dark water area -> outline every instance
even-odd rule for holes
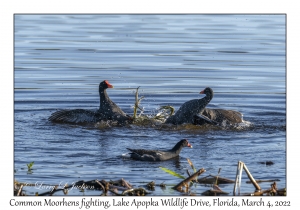
[[[164,172],[158,167],[162,166],[185,176],[187,168],[192,172],[186,158],[190,159],[197,169],[205,168],[206,172],[201,177],[211,174],[216,175],[221,167],[221,176],[235,180],[238,160],[245,163],[255,179],[280,179],[277,183],[278,189],[286,186],[286,15],[14,15],[14,145],[14,178],[20,182],[54,184],[96,179],[115,180],[123,178],[136,187],[143,186],[148,182],[154,181],[158,184],[165,182],[167,189],[156,188],[151,195],[185,195],[171,189],[180,179]],[[139,125],[117,126],[77,125],[53,123],[48,121],[48,117],[58,109],[97,109],[99,105],[98,84],[107,79],[115,88],[107,90],[109,97],[130,116],[133,112],[135,89],[140,86],[139,95],[145,97],[140,104],[144,109],[143,115],[153,116],[159,112],[160,106],[171,105],[177,110],[185,101],[204,97],[198,93],[206,87],[211,87],[214,91],[214,97],[207,107],[234,110],[243,113],[244,123],[234,128],[221,128],[214,126],[197,126],[193,125],[171,126],[145,126]],[[194,148],[184,148],[178,158],[162,162],[149,162],[135,161],[121,156],[128,152],[125,148],[170,148],[182,138],[188,139]],[[246,193],[255,191],[253,185],[244,183],[249,180],[244,172],[242,179],[241,192]],[[198,185],[191,188],[191,192],[199,195],[212,187],[210,185]],[[100,195],[100,191],[88,190],[81,192],[69,191],[69,195]],[[233,191],[233,183],[219,186],[231,196]],[[27,194],[32,195],[43,190],[25,187]],[[34,161],[32,173],[28,175],[26,164]],[[270,182],[259,184],[264,189],[270,189]],[[260,164],[267,161],[273,161],[273,165]]]

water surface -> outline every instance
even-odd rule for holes
[[[180,180],[162,171],[159,166],[165,167],[186,176],[186,169],[192,171],[186,159],[190,158],[198,170],[205,167],[206,171],[202,176],[214,174],[221,168],[221,176],[235,180],[236,168],[239,160],[245,162],[255,179],[279,179],[278,188],[284,188],[286,184],[286,47],[285,33],[286,20],[284,15],[20,15],[14,15],[15,22],[14,121],[14,164],[16,180],[30,183],[43,182],[48,184],[71,183],[81,180],[103,179],[112,180],[123,178],[135,186],[144,186],[146,182],[154,181],[158,184],[163,182],[169,186],[164,191],[158,187],[151,195],[183,195],[171,189],[171,185],[177,184]],[[145,115],[155,115],[161,105],[171,105],[178,109],[183,102],[204,96],[198,93],[209,85],[214,91],[214,97],[208,106],[210,108],[232,109],[243,113],[245,121],[250,123],[240,129],[223,129],[210,126],[189,126],[165,128],[146,126],[104,127],[63,124],[55,124],[47,120],[52,113],[59,109],[97,109],[99,105],[98,84],[105,79],[116,87],[108,90],[109,97],[128,114],[133,115],[134,89],[140,86],[139,94],[146,97],[141,103]],[[126,147],[135,148],[170,148],[182,138],[188,138],[194,149],[184,148],[178,159],[155,163],[135,161],[120,157],[126,152]],[[242,192],[253,192],[253,185],[245,183],[248,179],[244,172],[242,180]],[[88,190],[84,192],[70,191],[70,195],[98,195],[102,192]],[[198,185],[190,190],[199,195],[211,186]],[[219,186],[232,196],[233,184]],[[28,174],[26,164],[34,160],[33,173]],[[26,187],[27,193],[31,195],[42,190]],[[267,166],[258,162],[272,161],[275,165]],[[270,183],[261,183],[261,187],[266,189],[270,188]]]

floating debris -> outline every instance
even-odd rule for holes
[[[173,189],[175,189],[179,191],[183,191],[187,192],[189,185],[189,184],[192,180],[196,180],[198,176],[199,176],[206,171],[204,168],[199,169],[197,172],[196,172],[187,178],[180,182],[180,183],[173,187]],[[185,187],[185,190],[183,190],[183,187]]]
[[[213,189],[208,190],[202,193],[202,195],[209,196],[218,196],[223,195],[227,195],[230,193],[222,191],[221,189],[216,187],[215,185],[213,188]]]
[[[268,165],[266,166],[272,165],[275,163],[271,161],[267,161],[265,162],[259,162],[257,163]]]
[[[154,189],[155,191],[155,183],[156,182],[152,181],[146,185],[148,189],[153,191]]]
[[[209,175],[202,178],[197,178],[207,170],[203,168],[195,172],[195,167],[190,159],[187,159],[189,164],[195,173],[190,175],[187,169],[188,176],[187,178],[173,171],[166,168],[160,167],[159,168],[166,172],[183,180],[176,184],[171,184],[172,188],[187,195],[197,195],[191,191],[189,187],[193,186],[198,187],[197,183],[204,184],[211,184],[211,189],[202,192],[201,195],[214,196],[228,195],[229,193],[222,190],[217,184],[230,184],[234,183],[234,188],[233,193],[235,196],[238,188],[238,195],[257,196],[269,195],[274,196],[286,196],[286,188],[282,189],[277,189],[277,185],[276,181],[281,181],[277,179],[265,180],[255,180],[244,163],[240,161],[238,163],[236,179],[235,181],[226,178],[220,177],[221,168],[220,167],[217,176]],[[151,193],[141,187],[136,188],[127,181],[123,179],[106,181],[97,179],[88,181],[81,180],[72,185],[67,185],[62,186],[58,185],[43,184],[48,191],[40,193],[35,193],[36,196],[49,196],[54,195],[61,190],[65,196],[69,192],[68,188],[76,189],[80,192],[84,192],[86,190],[94,190],[102,192],[101,196],[145,196]],[[240,194],[242,170],[246,172],[250,181],[246,183],[252,183],[255,188],[255,192]],[[25,183],[21,183],[14,180],[14,196],[26,196],[24,189],[24,187],[34,187],[36,184]],[[145,185],[148,190],[155,191],[155,185],[165,189],[167,185],[163,183],[156,185],[153,180]],[[261,182],[272,182],[271,187],[265,191],[257,184]]]
[[[268,182],[272,182],[281,181],[278,179],[272,179],[270,180],[256,180],[257,183]],[[246,181],[247,184],[252,183],[251,181]]]
[[[236,182],[233,180],[228,179],[223,177],[219,177],[211,175],[208,175],[208,176],[198,179],[197,181],[202,184],[212,184],[217,180],[218,180],[218,184],[231,184]]]

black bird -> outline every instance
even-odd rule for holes
[[[162,161],[174,158],[178,156],[181,151],[183,147],[188,147],[192,148],[191,143],[190,145],[187,139],[181,139],[172,149],[168,150],[152,150],[138,149],[134,149],[126,148],[131,151],[130,156],[133,159],[144,161]]]
[[[99,109],[95,111],[93,110],[78,109],[70,110],[60,110],[56,112],[51,114],[49,118],[50,121],[55,122],[78,123],[94,123],[98,122],[102,120],[111,120],[116,121],[119,123],[124,123],[127,121],[132,121],[132,118],[124,113],[109,97],[106,91],[107,88],[114,88],[106,79],[99,84],[100,105]]]
[[[195,116],[202,113],[204,109],[211,100],[212,100],[213,96],[213,91],[211,88],[207,87],[205,89],[200,92],[200,94],[205,94],[207,95],[203,98],[199,99],[195,99],[185,102],[174,115],[170,116],[165,122],[165,123],[169,123],[177,125],[179,124],[188,123],[193,123],[194,121],[194,116]]]

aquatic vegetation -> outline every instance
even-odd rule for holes
[[[189,164],[192,168],[195,174],[196,171],[196,168],[194,166],[192,162],[188,157],[187,160]]]
[[[188,159],[189,164],[193,169],[195,173],[190,174],[187,169],[188,176],[185,177],[171,170],[164,167],[158,167],[163,171],[182,180],[175,185],[173,183],[171,188],[186,195],[195,195],[195,193],[191,192],[191,186],[198,187],[197,183],[202,184],[211,184],[211,189],[205,191],[199,194],[209,196],[226,195],[230,193],[223,191],[217,184],[234,184],[234,189],[233,194],[235,195],[236,188],[240,188],[240,181],[242,168],[245,170],[251,182],[254,186],[256,190],[252,193],[238,194],[241,195],[252,195],[261,196],[265,195],[278,196],[286,196],[286,188],[281,189],[277,189],[277,185],[275,181],[280,181],[278,180],[255,180],[250,173],[244,163],[240,161],[238,162],[237,177],[235,181],[220,177],[221,167],[219,170],[217,176],[210,175],[199,179],[198,177],[203,173],[207,171],[203,168],[196,171],[192,162]],[[66,184],[63,186],[59,184],[56,185],[43,183],[44,187],[49,191],[34,194],[37,196],[48,196],[60,191],[65,195],[67,195],[69,190],[77,189],[79,194],[87,190],[98,190],[102,191],[102,195],[107,196],[111,195],[120,196],[145,196],[151,193],[140,186],[136,188],[127,181],[123,179],[112,181],[113,180],[107,181],[103,180],[99,181],[98,179],[89,181],[79,181],[75,182],[71,185]],[[27,191],[24,191],[24,187],[35,187],[37,184],[29,183],[22,183],[15,180],[14,183],[14,196],[25,196]],[[148,190],[155,191],[155,186],[160,186],[164,190],[167,186],[163,183],[156,185],[153,180],[145,185]],[[258,182],[273,182],[270,189],[262,190],[258,184]]]
[[[152,124],[156,122],[157,123],[163,123],[166,119],[168,117],[174,114],[175,110],[172,106],[161,106],[159,110],[161,110],[161,111],[152,117],[152,116],[143,115],[144,109],[139,106],[141,105],[139,105],[142,99],[144,99],[144,95],[140,98],[139,99],[138,92],[140,86],[136,88],[135,97],[135,103],[133,107],[133,123],[136,124]],[[140,110],[140,113],[137,117],[137,113],[138,109]]]
[[[135,99],[134,109],[133,116],[133,120],[134,120],[138,117],[136,116],[137,114],[137,109],[140,109],[141,111],[141,115],[144,110],[143,109],[139,107],[139,105],[141,101],[144,97],[143,95],[141,98],[138,98],[138,90],[140,87],[140,86],[136,88]]]
[[[29,172],[31,172],[32,168],[34,164],[34,160],[32,163],[31,161],[28,165],[27,163],[28,171]]]
[[[168,173],[176,177],[183,179],[185,179],[185,177],[171,170],[164,167],[159,167],[159,168],[167,173]]]

